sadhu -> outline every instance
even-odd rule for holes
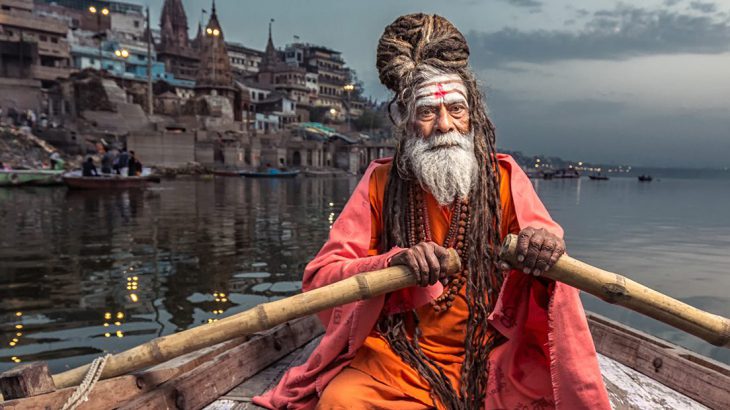
[[[486,106],[468,62],[469,49],[465,38],[449,21],[437,15],[413,14],[400,17],[385,29],[377,49],[377,66],[382,83],[394,92],[390,113],[399,141],[394,158],[373,161],[332,228],[328,241],[304,271],[303,286],[305,291],[363,272],[395,265],[408,265],[419,280],[419,286],[335,308],[319,314],[327,329],[324,338],[304,365],[290,369],[276,388],[255,399],[256,404],[271,408],[372,409],[422,409],[427,408],[480,409],[610,408],[577,290],[539,277],[565,252],[561,227],[552,220],[522,170],[511,157],[495,152],[495,127],[487,115]],[[519,233],[519,266],[511,267],[500,262],[497,257],[502,238],[509,233]],[[463,271],[451,276],[444,275],[447,247],[454,247],[462,258]]]

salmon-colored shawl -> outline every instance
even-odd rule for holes
[[[489,319],[491,325],[508,338],[510,354],[501,356],[499,365],[508,370],[507,380],[518,379],[532,367],[542,365],[530,363],[532,355],[524,354],[532,349],[545,349],[536,343],[547,340],[554,407],[562,409],[611,409],[601,376],[594,347],[577,290],[561,283],[550,284],[546,293],[544,286],[530,286],[535,279],[518,271],[511,271],[506,279],[494,310]],[[384,296],[356,302],[322,312],[318,315],[326,328],[322,341],[303,365],[290,369],[274,389],[254,399],[254,404],[273,409],[314,409],[323,390],[342,368],[348,365],[375,325],[381,311],[392,312],[422,305],[442,293],[443,287],[438,283],[427,288],[415,287],[396,293],[385,307]],[[367,256],[371,235],[371,215],[368,189],[371,172],[378,166],[392,160],[382,159],[371,163],[330,232],[330,237],[318,254],[305,269],[302,286],[304,291],[320,287],[362,272],[385,268],[389,258],[402,249],[395,248],[384,254]],[[513,202],[520,227],[544,228],[562,237],[562,228],[553,221],[537,196],[527,176],[510,156],[499,154],[498,161],[509,171]],[[499,386],[494,386],[494,378],[490,377],[487,391],[499,395]],[[494,407],[500,400],[488,399],[487,406]]]

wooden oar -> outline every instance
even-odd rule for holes
[[[267,329],[284,322],[347,303],[372,297],[416,285],[415,278],[407,267],[396,266],[378,271],[363,273],[330,285],[284,299],[263,304],[249,310],[216,322],[159,338],[110,357],[102,374],[102,378],[114,377],[163,362],[183,354],[237,337]],[[596,268],[565,255],[543,276],[564,283],[597,296],[611,303],[618,304],[671,325],[719,346],[730,347],[730,320],[698,309],[659,293],[620,275]],[[85,375],[89,366],[87,365],[52,376],[57,388],[77,385]],[[516,236],[511,235],[506,238],[502,253],[502,259],[516,265]],[[449,272],[453,273],[459,271],[459,259],[451,249]]]
[[[706,312],[658,292],[623,276],[594,267],[572,258],[564,254],[551,269],[543,273],[544,277],[564,283],[598,297],[609,303],[620,305],[670,325],[700,338],[716,346],[730,348],[730,319]],[[514,266],[518,266],[516,256],[517,236],[510,234],[505,240],[500,257]]]
[[[313,314],[334,307],[416,285],[416,278],[406,266],[394,266],[382,270],[362,273],[332,284],[276,301],[262,304],[248,310],[212,323],[193,328],[177,333],[157,338],[143,344],[109,357],[101,375],[102,379],[121,375],[164,362],[178,356],[231,339],[268,329],[293,319]],[[87,373],[89,364],[52,376],[56,389],[78,385]],[[449,249],[448,273],[453,274],[460,270],[460,259],[454,249]]]

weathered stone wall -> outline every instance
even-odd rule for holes
[[[197,161],[195,146],[195,134],[191,132],[174,133],[169,131],[164,133],[138,133],[127,137],[127,146],[129,150],[135,151],[136,155],[145,166],[156,166],[173,167],[185,165],[191,162]],[[211,163],[212,161],[212,150],[211,152]]]
[[[40,83],[35,80],[4,78],[0,78],[0,106],[4,110],[3,115],[7,115],[9,107],[13,107],[18,111],[23,111],[29,109],[39,112],[41,105],[41,96]]]

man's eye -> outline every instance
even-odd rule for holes
[[[431,108],[422,108],[424,109],[420,109],[418,112],[419,117],[423,118],[427,118],[432,116],[435,114],[435,110]]]
[[[466,108],[462,105],[460,104],[457,104],[450,106],[450,111],[453,113],[460,113],[464,111],[465,109]]]

